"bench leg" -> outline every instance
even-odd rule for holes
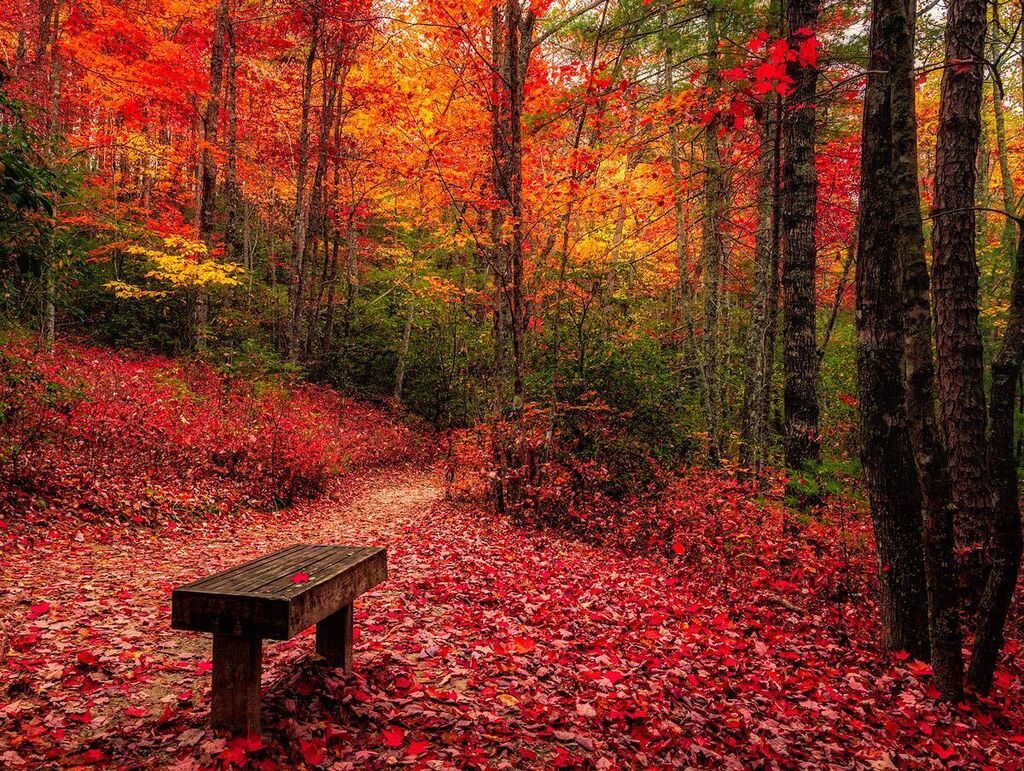
[[[258,734],[260,730],[260,691],[262,640],[257,637],[244,637],[229,635],[213,634],[213,658],[211,724],[213,728],[226,728],[240,734]]]
[[[353,607],[350,603],[326,618],[316,625],[316,652],[325,658],[332,667],[344,667],[346,672],[351,671],[352,659],[352,639]]]

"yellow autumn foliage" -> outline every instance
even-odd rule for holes
[[[141,286],[120,281],[109,281],[104,286],[121,299],[164,299],[179,291],[202,288],[237,286],[244,269],[239,265],[210,258],[208,250],[203,243],[176,236],[163,238],[164,249],[160,250],[134,245],[127,247],[127,253],[146,258],[152,267],[143,275],[146,279],[157,283],[157,287]]]

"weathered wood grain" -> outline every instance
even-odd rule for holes
[[[331,666],[344,668],[346,672],[351,671],[352,655],[353,604],[348,604],[336,612],[328,616],[316,625],[316,652],[325,658]]]
[[[174,590],[172,598],[172,627],[178,629],[283,640],[291,637],[346,605],[387,578],[386,550],[378,547],[328,546],[299,546],[291,547],[259,560],[198,580]],[[293,581],[295,573],[308,574],[309,580],[300,584]]]
[[[226,728],[242,734],[260,733],[260,691],[262,644],[260,638],[215,634],[213,638],[213,657],[211,723],[213,728]]]

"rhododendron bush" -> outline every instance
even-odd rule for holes
[[[26,344],[10,343],[3,352],[6,367],[0,398],[6,437],[0,458],[4,493],[9,502],[31,510],[68,505],[90,515],[146,518],[154,514],[214,507],[285,505],[326,493],[332,480],[360,468],[412,459],[424,450],[424,442],[395,416],[343,398],[329,388],[252,381],[227,375],[202,362],[113,353],[105,349],[62,345],[53,355],[36,353]]]

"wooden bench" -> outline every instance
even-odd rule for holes
[[[175,589],[172,598],[172,629],[213,633],[213,658],[211,725],[216,728],[228,728],[240,733],[259,733],[262,639],[287,640],[316,623],[316,651],[332,665],[350,669],[352,654],[352,608],[355,599],[387,578],[386,549],[377,547],[314,545],[297,545]]]

